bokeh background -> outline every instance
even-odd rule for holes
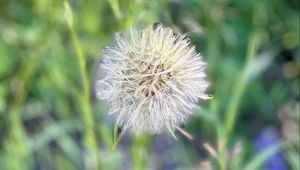
[[[299,62],[299,0],[293,0],[181,0],[97,0],[93,1],[75,0],[66,1],[58,0],[0,0],[0,170],[87,170],[102,169],[106,170],[129,169],[142,170],[146,169],[163,170],[183,169],[196,170],[260,170],[299,170]],[[195,109],[194,114],[186,124],[182,125],[183,132],[175,131],[176,139],[167,133],[156,135],[142,135],[138,136],[128,133],[117,143],[118,136],[113,118],[107,115],[107,105],[95,98],[94,85],[102,53],[102,49],[113,41],[115,32],[125,32],[132,27],[141,28],[151,25],[156,22],[171,27],[176,32],[186,34],[207,63],[207,78],[211,83],[208,93],[215,97],[211,100],[199,102],[201,109]],[[192,140],[185,133],[192,135]],[[115,143],[117,148],[112,149]]]

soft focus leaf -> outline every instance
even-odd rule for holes
[[[262,166],[265,161],[266,161],[273,155],[280,150],[281,146],[280,144],[275,144],[271,146],[255,156],[254,158],[247,163],[243,169],[247,170],[251,170],[258,169]]]

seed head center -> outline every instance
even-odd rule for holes
[[[140,76],[135,80],[138,82],[138,86],[142,88],[141,93],[143,95],[146,97],[150,97],[155,96],[157,91],[158,91],[163,87],[161,86],[165,85],[168,80],[172,77],[170,72],[162,73],[161,72],[165,71],[165,68],[163,64],[155,65],[150,64],[145,67],[144,71],[141,72],[141,76]]]

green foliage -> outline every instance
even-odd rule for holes
[[[94,1],[72,0],[68,1],[52,0],[21,0],[0,1],[0,170],[48,169],[63,170],[81,169],[210,169],[232,170],[247,169],[263,169],[263,164],[276,153],[282,152],[288,169],[299,169],[299,78],[300,74],[299,35],[299,1],[293,0],[253,0],[249,1],[227,0],[181,0],[173,1],[161,0],[102,0]],[[93,84],[96,78],[102,49],[113,41],[114,32],[123,32],[133,27],[141,28],[159,22],[187,35],[207,62],[208,79],[211,83],[208,93],[214,96],[211,100],[200,102],[201,108],[194,111],[194,115],[182,129],[185,131],[172,131],[152,136],[145,134],[138,136],[125,132],[118,133],[118,126],[111,121],[112,116],[106,114],[108,109],[104,103],[95,99]],[[279,143],[275,143],[263,152],[253,150],[256,137],[264,128],[272,126],[281,137]],[[191,141],[184,132],[193,136]]]

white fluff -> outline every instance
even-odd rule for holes
[[[209,97],[205,93],[209,83],[204,79],[205,75],[204,68],[205,64],[201,59],[200,55],[195,51],[195,47],[190,45],[189,40],[182,35],[175,35],[170,28],[159,25],[155,28],[151,26],[139,31],[132,29],[130,33],[126,36],[119,34],[115,34],[116,42],[112,45],[104,49],[104,53],[100,67],[100,78],[96,82],[96,93],[98,98],[102,100],[106,100],[109,106],[109,114],[117,114],[117,124],[121,126],[124,130],[128,128],[137,133],[149,132],[150,133],[161,133],[163,130],[175,128],[185,121],[188,116],[192,113],[192,109],[197,106],[198,99],[206,99]]]

